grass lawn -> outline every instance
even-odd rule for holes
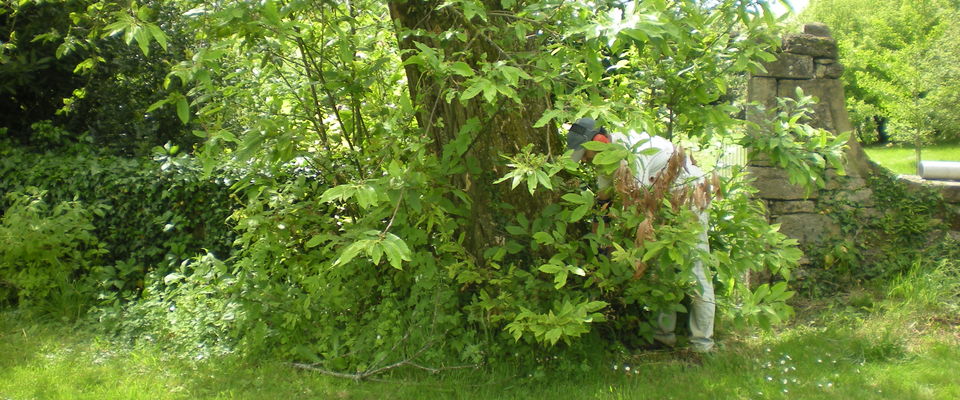
[[[217,358],[199,361],[176,358],[155,347],[133,347],[75,328],[29,321],[13,311],[0,312],[0,399],[476,399],[960,399],[960,298],[960,262],[941,261],[936,268],[917,269],[883,290],[854,292],[834,299],[797,303],[798,316],[790,325],[771,332],[732,332],[721,327],[720,350],[702,360],[702,366],[672,352],[648,352],[599,363],[578,374],[547,373],[546,377],[534,378],[507,365],[488,366],[478,370],[452,370],[434,376],[419,370],[395,370],[372,381],[357,382],[301,370],[278,360],[243,361],[231,358]]]
[[[864,149],[872,160],[898,174],[917,175],[915,149],[911,146],[871,146]],[[922,148],[922,159],[932,161],[960,161],[960,144],[950,145],[926,146]]]

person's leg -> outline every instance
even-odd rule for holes
[[[658,313],[657,318],[657,323],[655,327],[654,339],[659,342],[671,347],[676,346],[675,326],[676,328],[676,312],[672,311],[663,311]]]
[[[693,272],[698,283],[698,289],[692,296],[689,322],[691,334],[691,346],[694,351],[703,352],[710,351],[714,345],[713,336],[715,312],[715,295],[712,280],[701,261],[694,263]],[[709,244],[706,230],[708,227],[707,212],[700,212],[700,222],[704,227],[704,231],[701,236],[701,241],[698,247],[703,250],[709,252]]]

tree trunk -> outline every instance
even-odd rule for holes
[[[889,135],[886,128],[887,118],[880,116],[874,116],[873,118],[876,125],[877,140],[878,144],[887,144],[889,141]]]
[[[423,134],[432,140],[434,153],[440,156],[445,145],[451,142],[469,119],[478,118],[481,128],[464,156],[468,171],[455,177],[455,181],[465,190],[472,201],[470,224],[463,227],[468,250],[480,260],[484,248],[501,242],[503,224],[514,220],[516,212],[533,213],[552,200],[551,195],[532,198],[526,190],[510,190],[509,184],[493,185],[494,181],[508,172],[502,155],[516,154],[527,144],[534,144],[534,151],[556,155],[565,151],[555,127],[548,126],[534,130],[532,126],[549,106],[549,95],[538,86],[522,81],[518,93],[523,100],[520,105],[502,96],[494,105],[486,104],[481,95],[462,103],[458,98],[447,103],[444,91],[454,85],[452,78],[441,79],[432,71],[415,64],[407,64],[405,68],[411,100],[419,107],[416,119]],[[478,65],[500,61],[519,67],[513,54],[533,49],[534,43],[504,40],[485,31],[486,27],[507,26],[511,22],[492,16],[486,22],[476,18],[468,21],[460,10],[450,7],[437,10],[438,1],[396,1],[389,4],[391,15],[397,30],[400,50],[414,50],[404,54],[405,60],[418,52],[415,42],[419,42],[443,54],[447,61],[464,61],[479,73]],[[440,39],[440,32],[464,32],[468,40]],[[500,10],[500,0],[484,2],[488,10]],[[404,35],[407,29],[428,32],[423,35]],[[516,210],[507,213],[502,203],[511,204]]]

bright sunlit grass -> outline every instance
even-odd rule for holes
[[[435,376],[418,370],[399,370],[379,377],[378,381],[356,382],[300,370],[278,360],[251,362],[228,357],[197,362],[176,358],[154,347],[134,347],[100,338],[88,331],[31,322],[11,312],[0,313],[0,399],[386,399],[762,399],[960,399],[960,383],[955,376],[960,367],[960,321],[956,291],[960,286],[960,264],[946,259],[929,268],[918,265],[886,290],[799,306],[799,317],[789,326],[770,333],[733,333],[721,328],[721,349],[698,365],[678,353],[660,352],[637,353],[593,365],[579,373],[554,373],[548,364],[545,377],[531,378],[530,373],[505,365],[486,367],[480,370],[452,370]]]
[[[869,155],[870,159],[898,174],[917,175],[915,149],[910,146],[894,146],[890,147],[882,146],[865,147],[865,152]],[[960,145],[938,145],[936,146],[926,146],[922,148],[922,160],[929,161],[960,161]]]

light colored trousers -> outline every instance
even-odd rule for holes
[[[715,312],[715,297],[712,279],[707,275],[702,261],[697,260],[694,265],[692,271],[698,283],[699,288],[691,296],[691,307],[689,311],[689,326],[691,334],[690,341],[692,350],[699,352],[706,352],[711,350],[714,345],[713,336]],[[676,342],[675,330],[676,326],[676,311],[660,312],[657,317],[654,339],[669,346],[674,346]],[[700,223],[704,229],[700,236],[700,242],[697,247],[709,253],[709,245],[707,233],[709,210],[698,211]]]

